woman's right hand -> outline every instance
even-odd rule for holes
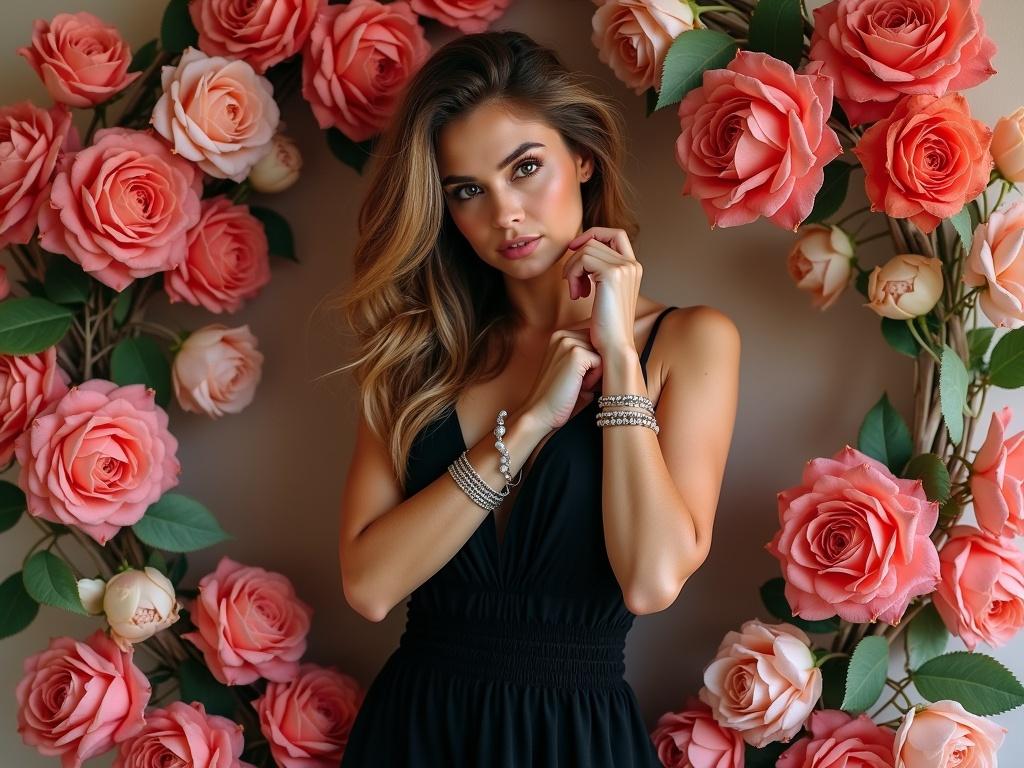
[[[523,411],[532,413],[537,420],[551,430],[561,427],[572,415],[581,392],[593,390],[601,379],[602,369],[602,358],[589,341],[589,327],[577,330],[559,329],[552,334],[540,371],[529,394],[524,402]]]

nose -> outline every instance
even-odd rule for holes
[[[500,229],[508,229],[522,221],[524,217],[523,208],[518,195],[511,192],[506,192],[503,194],[495,193],[492,197],[494,207],[493,216],[494,227]]]

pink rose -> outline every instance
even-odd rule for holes
[[[949,631],[963,640],[969,650],[974,651],[980,641],[994,648],[1006,645],[1024,625],[1024,556],[1011,537],[992,537],[971,526],[957,525],[950,530],[949,538],[940,551],[942,581],[933,597],[934,604]]]
[[[852,240],[841,227],[833,225],[810,224],[802,227],[799,236],[788,254],[787,265],[789,273],[798,288],[810,294],[812,305],[823,311],[831,306],[843,292],[850,281],[854,259],[854,248]]]
[[[330,667],[323,667],[310,663],[303,663],[293,680],[269,683],[264,694],[252,702],[258,713],[261,732],[269,743],[272,756],[280,768],[336,768],[342,758],[355,717],[365,698],[365,693],[355,679]]]
[[[809,728],[811,734],[794,742],[777,760],[776,768],[893,768],[893,757],[894,733],[891,729],[876,725],[866,713],[855,718],[840,710],[815,710],[810,717]]]
[[[678,0],[595,0],[599,6],[592,19],[592,42],[597,49],[599,59],[610,67],[618,79],[639,94],[650,88],[661,89],[662,67],[668,50],[679,35],[694,28],[696,21],[692,6]]]
[[[40,353],[20,356],[0,355],[0,465],[6,465],[14,453],[14,441],[28,429],[34,419],[67,393],[70,376],[57,365],[56,347],[51,347]]]
[[[207,665],[216,679],[227,685],[249,684],[262,677],[275,682],[289,682],[299,670],[299,660],[305,652],[313,609],[297,597],[292,584],[286,576],[254,566],[245,566],[224,555],[219,562],[215,571],[204,576],[198,584],[199,594],[190,607],[191,618],[198,631],[181,634],[202,651]]]
[[[690,91],[680,103],[678,111],[682,131],[676,142],[676,157],[687,176],[682,192],[698,198],[712,226],[737,226],[764,216],[778,225],[793,230],[810,214],[816,194],[823,184],[823,167],[843,151],[835,132],[826,125],[832,99],[832,80],[820,74],[796,74],[790,65],[763,53],[740,51],[725,69],[704,71],[703,85]]]
[[[667,712],[661,715],[650,737],[657,751],[661,764],[667,768],[743,768],[745,757],[744,741],[738,732],[721,726],[714,718],[709,707],[696,697],[687,696],[682,712]]]
[[[175,66],[163,66],[161,77],[163,92],[154,107],[149,123],[173,146],[174,152],[195,163],[210,176],[242,182],[254,164],[272,149],[271,142],[280,120],[279,108],[273,97],[273,87],[267,78],[257,74],[247,61],[207,56],[200,50],[188,47]]]
[[[164,287],[171,303],[184,301],[216,313],[238,311],[246,299],[255,297],[270,278],[269,247],[263,224],[250,213],[248,205],[236,205],[226,196],[203,199],[201,218],[188,234],[188,248],[185,260],[164,274]]]
[[[145,674],[133,664],[133,651],[122,651],[98,628],[84,642],[68,637],[52,637],[47,649],[26,658],[23,663],[24,675],[16,686],[17,711],[17,729],[24,743],[35,748],[43,755],[60,756],[62,768],[79,768],[85,760],[104,753],[139,731],[144,725],[144,712],[151,695],[151,686]]]
[[[907,712],[895,736],[895,768],[997,768],[997,752],[1005,737],[1007,729],[982,717],[967,712],[961,704],[954,700],[941,700],[919,708],[914,706]]]
[[[306,41],[319,10],[326,5],[326,0],[258,0],[240,5],[232,0],[193,0],[188,7],[192,21],[199,34],[198,47],[207,54],[246,60],[259,74],[263,74],[268,68],[297,53]]]
[[[788,741],[798,732],[812,711],[822,691],[822,675],[809,646],[809,638],[802,630],[788,623],[766,624],[755,619],[744,622],[739,632],[729,631],[722,640],[715,658],[704,671],[704,685],[699,692],[700,699],[710,706],[715,720],[721,725],[739,732],[747,744],[759,748],[776,741]]]
[[[457,28],[464,33],[475,33],[485,31],[489,24],[503,14],[511,0],[410,0],[410,6],[415,13],[434,19],[448,26]]]
[[[912,598],[932,592],[939,582],[938,552],[929,537],[938,520],[938,503],[927,500],[921,481],[896,478],[884,464],[847,445],[832,458],[818,458],[806,462],[801,483],[777,494],[781,527],[765,548],[780,561],[785,583],[785,595],[796,617],[817,621],[837,615],[851,623],[866,623],[880,619],[890,624],[898,623]]]
[[[65,254],[101,282],[120,292],[134,280],[172,268],[185,258],[187,232],[199,219],[202,182],[191,163],[171,153],[159,139],[147,132],[113,127],[96,131],[94,143],[71,157],[55,175],[49,203],[40,209],[39,225],[42,246],[51,252]]]
[[[236,328],[229,328],[222,324],[211,324],[189,334],[175,357],[172,369],[172,381],[176,397],[183,410],[218,418],[227,413],[238,413],[251,403],[262,374],[263,354],[256,349],[257,340],[246,325]]]
[[[385,5],[375,0],[353,0],[349,4],[329,6],[320,13],[303,55],[302,95],[309,103],[320,128],[335,127],[353,141],[364,141],[381,131],[394,111],[400,91],[429,55],[430,47],[415,14],[405,0],[396,0]]]
[[[987,222],[980,222],[974,232],[971,250],[964,264],[963,282],[970,286],[985,286],[979,297],[981,308],[992,323],[999,327],[1018,328],[1024,324],[1024,261],[1021,257],[1024,246],[1024,202],[1018,200],[1005,209],[993,211]]]
[[[51,97],[56,101],[80,108],[88,108],[106,101],[136,80],[143,72],[128,72],[132,58],[131,51],[115,27],[107,24],[91,13],[83,11],[74,14],[60,13],[49,22],[39,19],[35,20],[31,45],[19,48],[17,52],[27,60],[42,80]]]
[[[146,713],[145,727],[131,739],[121,742],[112,768],[165,768],[171,766],[186,768],[254,768],[251,764],[239,759],[245,747],[242,726],[225,717],[206,713],[203,703],[196,701],[188,703],[176,700],[161,708],[153,708]]]
[[[822,63],[822,72],[834,79],[836,97],[853,126],[887,117],[903,94],[941,96],[977,85],[995,73],[990,62],[996,51],[995,44],[984,34],[984,23],[978,10],[979,0],[903,0],[895,4],[887,0],[834,0],[814,10],[814,27],[809,58]]]
[[[36,227],[38,212],[48,196],[53,173],[64,152],[76,150],[80,144],[78,134],[71,121],[71,112],[61,104],[46,111],[24,100],[12,106],[0,106],[0,250],[12,243],[28,244]]]
[[[952,93],[945,97],[913,96],[899,102],[889,117],[874,124],[865,132],[853,150],[863,166],[865,174],[865,187],[872,211],[883,211],[892,218],[909,218],[925,233],[931,233],[942,220],[959,212],[967,202],[978,196],[986,188],[993,163],[989,150],[992,132],[984,124],[971,118],[968,103],[959,93]]]
[[[1006,431],[1012,418],[1012,410],[1007,406],[992,414],[987,435],[973,462],[969,481],[976,520],[981,528],[993,536],[1005,536],[1011,538],[1024,533],[1024,444],[1024,430],[1006,438]]]
[[[31,428],[16,439],[14,452],[21,467],[18,483],[26,493],[28,513],[45,520],[77,527],[103,545],[123,527],[136,523],[163,493],[178,484],[181,467],[176,457],[177,439],[167,430],[168,415],[154,400],[155,391],[140,384],[120,386],[104,379],[92,379],[73,387],[44,415],[36,417]]]

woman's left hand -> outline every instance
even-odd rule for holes
[[[575,250],[564,266],[563,276],[567,278],[571,298],[576,299],[588,296],[590,292],[590,278],[594,280],[596,293],[590,323],[591,344],[600,355],[604,356],[610,353],[631,350],[635,352],[634,321],[642,274],[642,267],[635,257],[626,233],[620,229],[600,227],[590,227],[568,243],[567,250]]]

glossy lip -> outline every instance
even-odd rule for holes
[[[499,253],[509,259],[518,259],[530,255],[538,247],[541,236],[535,236],[531,238],[529,237],[518,238],[517,240],[506,240],[498,249]],[[515,248],[507,247],[511,243],[520,241],[525,239],[527,243],[523,246]]]

